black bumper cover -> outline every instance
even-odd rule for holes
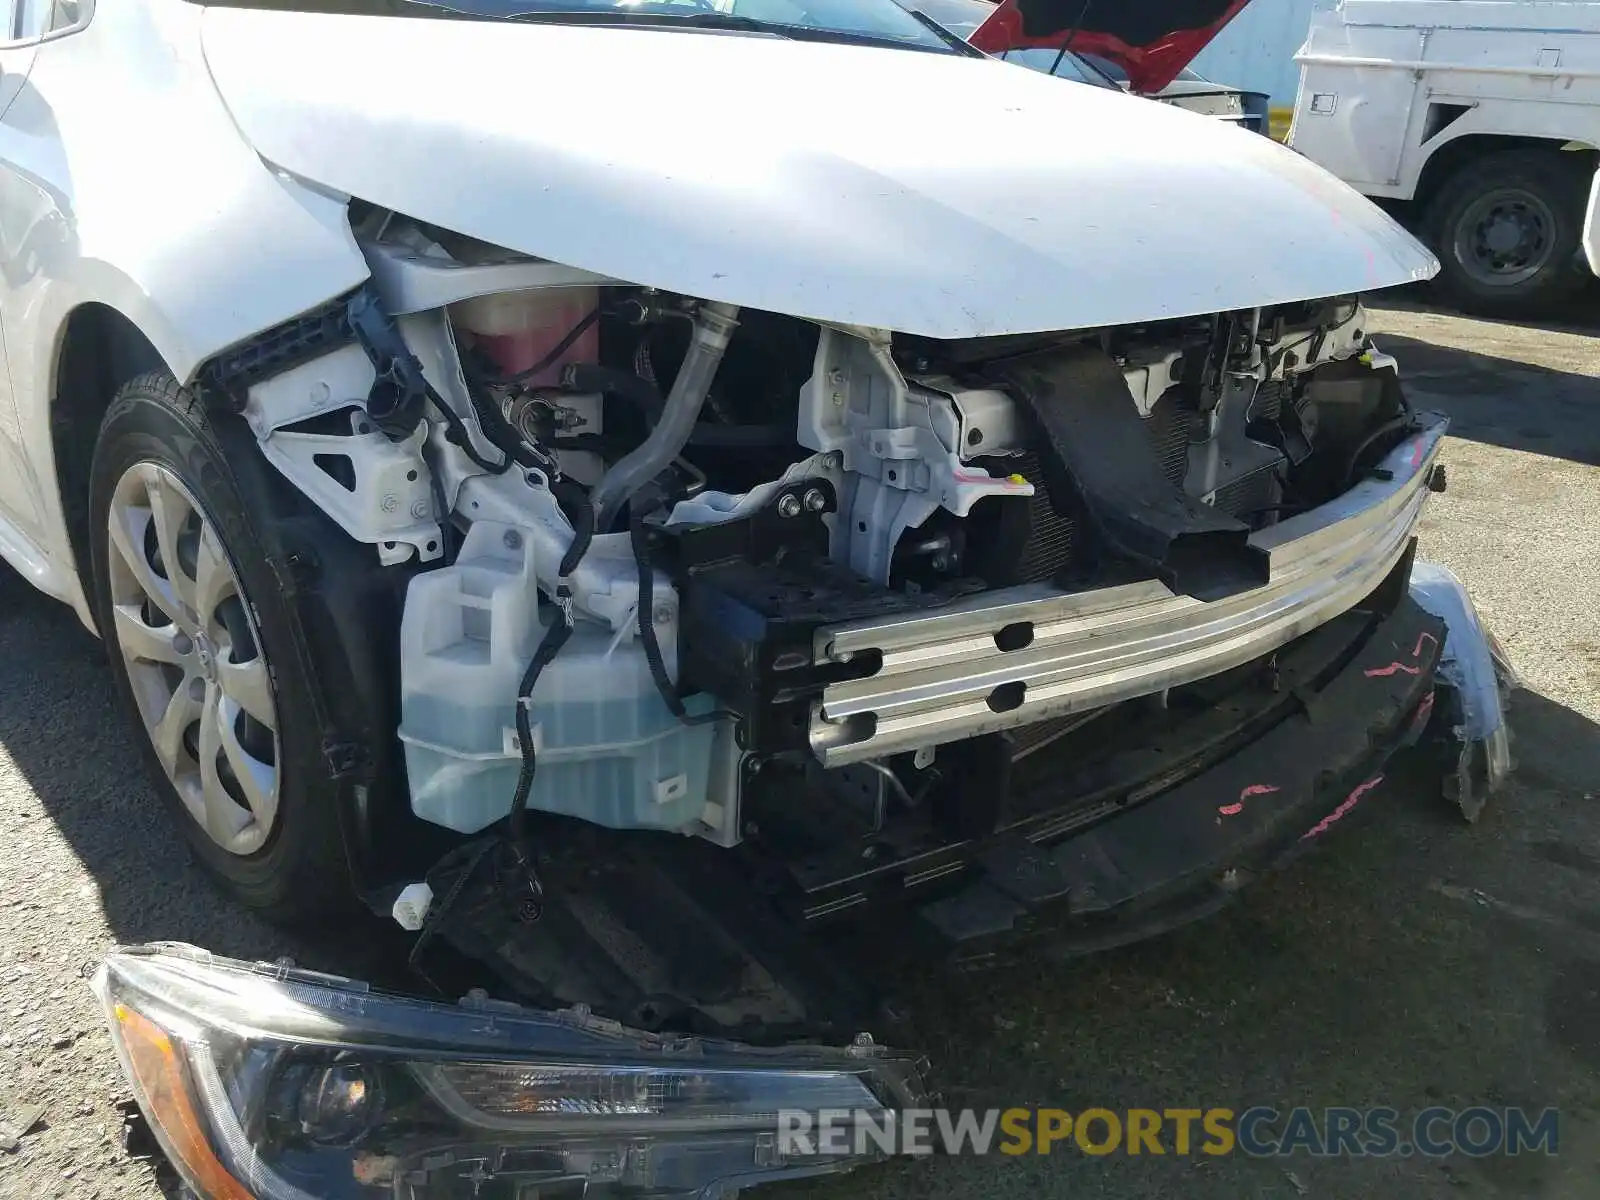
[[[1348,662],[1319,691],[1303,693],[1299,710],[1209,769],[1122,814],[1046,847],[1020,836],[1002,837],[986,847],[976,860],[982,875],[961,891],[927,905],[921,915],[934,930],[955,943],[979,943],[1026,930],[1047,907],[1084,919],[1054,930],[1064,948],[1085,952],[1133,941],[1216,910],[1252,876],[1286,864],[1331,830],[1377,786],[1387,759],[1423,734],[1432,711],[1434,676],[1445,636],[1444,624],[1403,597]]]

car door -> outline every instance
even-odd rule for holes
[[[12,390],[9,369],[0,362],[0,519],[13,528],[0,531],[0,538],[10,537],[14,544],[19,533],[31,541],[38,536],[40,513],[37,497],[37,483],[23,455],[17,408]],[[0,0],[0,19],[5,37],[0,42],[0,174],[8,171],[4,159],[6,116],[24,87],[39,48],[39,42],[52,20],[53,0]],[[5,308],[11,292],[11,283],[2,267],[14,260],[16,248],[12,243],[19,233],[16,223],[6,220],[4,197],[0,194],[0,309]],[[0,339],[0,357],[5,353]]]

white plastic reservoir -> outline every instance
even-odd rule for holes
[[[402,740],[405,750],[413,810],[425,819],[467,834],[484,828],[508,814],[521,763],[515,723],[516,691],[543,632],[530,541],[511,526],[479,521],[472,526],[454,566],[416,576],[409,585],[402,626]],[[569,640],[537,680],[531,714],[538,760],[529,808],[575,816],[609,827],[689,830],[701,816],[706,802],[713,726],[686,726],[667,709],[654,684],[642,648],[628,628],[619,633],[580,618]],[[676,627],[656,625],[669,675],[675,677]],[[710,697],[699,696],[685,702],[691,713],[710,710]],[[545,605],[546,619],[560,619],[558,611]]]

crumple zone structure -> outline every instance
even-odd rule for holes
[[[1414,532],[1436,474],[1446,421],[1407,406],[1394,361],[1370,343],[1360,302],[1348,296],[1103,328],[949,339],[791,317],[576,271],[357,203],[352,224],[373,276],[362,288],[209,364],[209,384],[241,411],[268,462],[405,583],[397,679],[410,811],[419,826],[469,836],[425,874],[434,901],[407,918],[487,962],[538,1002],[588,1003],[621,1020],[788,1034],[835,1029],[859,1017],[828,972],[792,972],[793,939],[815,924],[902,895],[935,937],[961,946],[1027,923],[1035,907],[1062,897],[1075,915],[1137,912],[1129,927],[1161,928],[1179,918],[1146,897],[1203,885],[1209,863],[1237,884],[1333,826],[1381,772],[1382,758],[1426,729],[1446,625],[1450,718],[1466,732],[1455,791],[1467,811],[1506,767],[1463,618],[1436,581],[1409,600]],[[686,926],[708,947],[689,976],[670,967]],[[567,933],[531,942],[510,910]],[[374,890],[390,900],[415,874]]]
[[[402,720],[415,810],[426,819],[472,834],[505,816],[526,763],[539,762],[526,804],[619,828],[671,829],[734,845],[758,766],[787,763],[826,791],[868,794],[876,831],[952,784],[938,761],[959,762],[992,739],[1170,691],[1259,659],[1361,601],[1405,558],[1445,425],[1406,409],[1392,360],[1370,347],[1360,305],[1346,298],[1110,329],[946,341],[806,321],[632,287],[358,206],[356,228],[372,283],[212,367],[276,468],[383,563],[423,571],[406,611],[401,652]],[[522,705],[535,715],[524,738],[512,717]]]

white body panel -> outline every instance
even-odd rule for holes
[[[1582,235],[1582,241],[1584,253],[1591,270],[1600,275],[1600,172],[1592,182]]]
[[[1338,11],[1316,14],[1298,59],[1303,69],[1290,145],[1370,196],[1410,200],[1429,158],[1445,145],[1468,135],[1500,135],[1600,146],[1600,3],[1493,0],[1468,3],[1455,0],[1344,0]],[[1468,111],[1441,127],[1434,105],[1463,106]]]
[[[13,96],[0,121],[0,314],[15,403],[15,446],[29,469],[0,477],[0,501],[13,528],[0,532],[0,553],[51,593],[82,606],[56,482],[49,421],[65,320],[79,304],[98,303],[117,309],[143,332],[175,374],[185,379],[205,357],[356,285],[367,275],[366,266],[349,231],[343,204],[274,175],[240,137],[205,73],[198,43],[202,9],[173,0],[147,4],[103,3],[85,28],[41,44],[23,81],[6,72],[4,93]]]
[[[240,127],[266,159],[301,177],[486,241],[632,282],[824,321],[951,337],[1099,326],[1374,289],[1428,276],[1433,260],[1397,225],[1313,165],[1266,140],[1178,110],[979,59],[714,33],[361,18],[215,9],[205,13],[206,59]],[[682,106],[673,120],[643,117],[656,96]],[[1275,231],[1270,253],[1261,243],[1262,228]],[[446,73],[450,87],[421,85]],[[567,99],[544,107],[540,93]]]

